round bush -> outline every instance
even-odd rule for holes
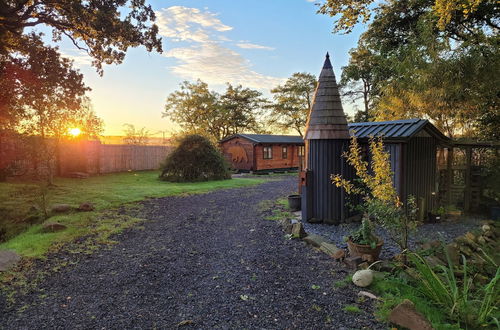
[[[227,166],[223,156],[211,142],[205,137],[198,135],[189,135],[182,138],[179,145],[168,155],[161,168],[162,172],[159,179],[174,182],[192,182],[214,180],[230,179],[231,177]]]

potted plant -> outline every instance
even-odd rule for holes
[[[370,138],[369,145],[371,160],[370,164],[363,160],[361,148],[353,135],[348,153],[343,154],[348,164],[354,167],[357,179],[350,181],[337,174],[331,176],[332,183],[338,187],[344,189],[347,194],[361,196],[361,203],[355,208],[363,213],[363,219],[360,229],[350,235],[352,243],[357,243],[360,245],[365,245],[364,254],[378,255],[383,244],[382,240],[378,239],[373,233],[372,218],[375,225],[379,225],[388,231],[403,253],[407,251],[410,231],[415,227],[417,210],[414,196],[408,196],[406,206],[401,202],[393,184],[389,153],[385,151],[381,138]],[[361,242],[367,244],[359,244]]]
[[[345,238],[348,248],[349,254],[352,256],[358,256],[362,257],[366,255],[370,255],[372,260],[378,260],[383,244],[383,240],[378,237],[374,234],[374,230],[373,225],[369,218],[366,216],[362,218],[362,222],[359,228],[349,236]]]
[[[440,220],[444,219],[444,216],[446,213],[445,207],[441,206],[438,209],[432,212],[428,212],[428,222],[432,223],[436,223],[442,221]]]

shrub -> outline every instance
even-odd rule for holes
[[[161,167],[162,172],[159,179],[174,182],[192,182],[214,180],[230,179],[230,175],[228,168],[222,154],[217,149],[207,138],[199,135],[188,135],[180,139],[179,145],[168,155]]]
[[[371,160],[370,164],[363,159],[362,151],[355,136],[353,137],[348,151],[342,155],[355,170],[357,178],[350,181],[337,174],[331,175],[332,184],[344,189],[346,193],[360,196],[363,201],[356,208],[362,211],[364,219],[362,226],[352,237],[358,241],[354,243],[367,242],[374,247],[377,241],[373,235],[369,220],[374,218],[376,223],[390,232],[392,238],[399,246],[403,253],[407,251],[410,232],[415,226],[417,208],[413,197],[409,195],[406,206],[401,202],[393,183],[390,162],[390,154],[384,150],[384,146],[381,138],[370,138],[369,145]]]

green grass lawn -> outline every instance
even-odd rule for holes
[[[60,215],[53,215],[46,221],[57,222],[67,225],[67,229],[63,231],[54,233],[41,233],[41,222],[30,224],[25,220],[30,213],[29,209],[33,206],[41,207],[41,188],[35,183],[0,183],[0,227],[6,230],[7,241],[0,244],[0,249],[11,249],[24,256],[33,257],[42,257],[50,248],[72,240],[79,237],[97,233],[102,240],[142,220],[126,216],[118,216],[109,210],[121,205],[154,197],[161,197],[185,194],[203,193],[218,189],[241,187],[261,183],[266,179],[260,178],[237,178],[230,180],[190,183],[171,183],[158,180],[158,171],[140,171],[105,175],[92,177],[85,179],[57,178],[54,182],[55,186],[48,188],[46,195],[46,204],[50,210],[50,205],[62,203],[77,207],[83,202],[90,202],[95,206],[96,210],[92,212],[72,212]]]

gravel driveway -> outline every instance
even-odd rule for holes
[[[167,329],[179,327],[189,329],[322,329],[386,329],[385,325],[375,322],[371,302],[357,302],[357,290],[352,285],[342,288],[334,288],[334,283],[345,278],[347,272],[324,254],[317,252],[299,240],[287,240],[279,226],[274,222],[263,220],[264,215],[259,206],[260,201],[278,199],[296,190],[297,177],[283,176],[254,187],[216,191],[208,194],[155,199],[144,202],[142,217],[148,219],[143,228],[129,230],[114,238],[120,242],[113,247],[88,256],[81,256],[78,263],[51,275],[38,286],[37,290],[20,297],[13,308],[8,309],[0,302],[0,328],[11,329],[114,329],[118,328]],[[362,312],[347,312],[342,309],[347,305],[357,305]]]

